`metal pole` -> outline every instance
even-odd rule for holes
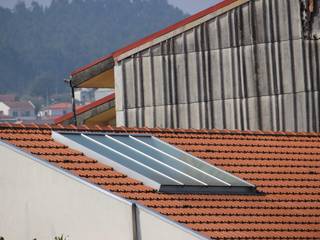
[[[73,123],[75,126],[79,125],[77,123],[76,108],[75,96],[74,87],[72,85],[71,79],[69,78],[64,80],[66,81],[65,82],[69,83],[70,88],[71,88],[72,99],[72,103],[73,119]]]
[[[69,81],[72,93],[72,102],[73,118],[73,122],[76,127],[77,125],[77,121],[76,108],[75,95],[74,91],[74,87],[72,85],[71,80],[70,83]]]

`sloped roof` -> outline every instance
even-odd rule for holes
[[[240,0],[224,0],[208,8],[186,18],[157,32],[154,33],[124,47],[119,49],[112,53],[104,56],[96,60],[89,64],[79,68],[75,70],[71,73],[71,77],[81,72],[89,69],[92,67],[109,59],[112,59],[118,57],[123,54],[148,42],[151,42],[156,39],[166,34],[174,31],[189,24],[210,14],[227,7],[237,2],[242,3],[246,1]]]
[[[0,101],[15,101],[16,97],[16,95],[14,94],[3,94],[1,95],[0,96]]]
[[[113,93],[109,95],[91,103],[81,107],[78,107],[76,110],[76,115],[79,115],[89,111],[98,107],[104,104],[115,100],[115,94]],[[54,120],[55,124],[64,123],[64,122],[72,119],[74,115],[73,112],[71,112],[59,117],[58,117],[55,119]],[[94,113],[97,114],[99,113]]]
[[[3,101],[4,104],[11,108],[28,109],[34,109],[34,107],[30,101]]]
[[[320,239],[320,133],[301,133],[233,131],[164,129],[95,127],[90,129],[85,126],[78,128],[71,126],[67,127],[43,125],[22,125],[0,124],[0,139],[15,145],[36,156],[68,171],[104,189],[109,190],[122,197],[142,204],[212,239],[296,239],[311,240]],[[51,130],[109,132],[148,133],[176,146],[214,165],[232,173],[256,185],[264,194],[252,196],[234,195],[163,194],[145,186],[141,183],[113,170],[113,169],[64,146],[52,140],[51,135]]]
[[[52,104],[48,106],[45,107],[44,110],[50,109],[53,110],[66,109],[70,109],[72,108],[72,104],[67,102],[62,102],[60,103]]]

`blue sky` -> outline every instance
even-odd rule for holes
[[[222,0],[168,0],[171,4],[176,6],[180,8],[187,13],[192,14],[208,7],[213,5]],[[19,0],[0,0],[0,6],[10,7],[10,8],[14,6]],[[50,3],[51,0],[37,0],[39,3],[46,4]],[[29,3],[33,1],[31,0],[25,0],[25,2]]]

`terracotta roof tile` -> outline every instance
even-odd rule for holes
[[[313,133],[254,132],[250,131],[243,132],[220,130],[200,130],[133,128],[118,128],[97,126],[90,129],[85,126],[78,128],[72,126],[26,125],[0,124],[0,139],[15,145],[32,154],[100,187],[130,200],[136,201],[155,210],[173,220],[183,224],[204,235],[216,239],[248,239],[262,240],[291,239],[310,240],[320,239],[320,133]],[[51,130],[76,131],[145,133],[152,134],[193,154],[217,166],[255,184],[264,194],[256,196],[227,195],[169,194],[160,193],[125,175],[115,171],[111,168],[85,156],[81,153],[70,149],[54,141],[51,137]]]

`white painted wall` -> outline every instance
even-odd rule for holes
[[[0,102],[0,113],[2,110],[4,116],[5,115],[9,115],[9,109],[10,109],[7,105],[2,102]]]
[[[13,240],[24,239],[51,239],[55,236],[62,234],[68,235],[70,240],[84,240],[93,239],[97,240],[114,239],[132,239],[131,207],[127,204],[107,196],[103,193],[43,165],[31,159],[16,153],[6,147],[0,146],[0,155],[3,156],[0,160],[0,235],[7,239]]]
[[[10,240],[33,239],[51,239],[55,236],[63,234],[69,236],[68,240],[86,240],[90,239],[99,240],[113,239],[122,240],[133,240],[132,227],[132,210],[130,202],[119,198],[111,194],[48,165],[28,155],[15,150],[0,142],[0,186],[0,236]],[[138,206],[138,218],[139,240],[159,240],[170,239],[187,240],[206,239],[199,235],[168,220],[143,207]]]

